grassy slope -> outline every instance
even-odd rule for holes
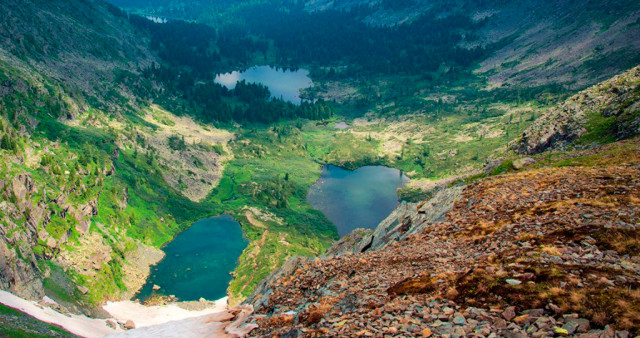
[[[42,322],[32,317],[14,309],[1,305],[0,306],[0,336],[7,337],[23,338],[40,337],[74,337],[76,336],[64,330],[59,327]]]
[[[299,130],[295,127],[286,125],[238,131],[238,138],[232,146],[236,158],[227,165],[224,178],[211,196],[210,201],[220,202],[223,209],[233,214],[241,223],[245,234],[251,242],[240,258],[238,267],[234,273],[235,277],[230,286],[229,291],[233,302],[248,296],[259,282],[289,257],[293,255],[315,256],[323,252],[337,236],[335,226],[319,212],[313,209],[306,201],[307,190],[320,176],[320,166],[305,152]]]

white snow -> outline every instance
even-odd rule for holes
[[[111,334],[116,333],[121,330],[116,330],[106,327],[106,319],[95,319],[79,315],[66,315],[58,312],[48,307],[43,307],[35,302],[23,299],[8,292],[0,290],[0,303],[23,312],[44,322],[60,326],[66,330],[74,334],[85,337],[102,337]],[[52,302],[48,298],[46,302]]]
[[[220,323],[209,322],[217,317],[211,315],[228,310],[227,299],[226,297],[215,302],[213,307],[198,311],[190,311],[182,308],[175,304],[160,306],[145,306],[132,301],[108,302],[103,308],[112,316],[111,321],[124,323],[129,320],[133,321],[137,328],[149,327],[172,322],[163,328],[169,330],[174,326],[173,332],[179,329],[196,328],[193,324],[199,322],[203,325],[198,328],[205,331],[196,331],[192,333],[200,336],[205,332],[210,332],[220,326]],[[0,302],[6,306],[16,309],[44,322],[59,326],[72,333],[84,337],[102,337],[124,332],[121,328],[111,329],[106,325],[107,319],[95,319],[80,315],[66,315],[32,301],[24,299],[5,291],[0,290]],[[56,305],[55,301],[45,296],[42,303]],[[146,330],[135,330],[140,334],[144,334]]]
[[[173,321],[202,316],[220,312],[227,310],[227,296],[215,302],[216,306],[199,311],[192,311],[186,310],[174,304],[159,306],[145,306],[133,301],[107,302],[103,309],[120,322],[125,322],[131,319],[135,324],[137,328],[161,324]]]

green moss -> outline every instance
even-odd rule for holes
[[[491,170],[489,174],[492,176],[497,175],[504,173],[506,173],[514,170],[513,164],[513,160],[505,160],[497,167]]]
[[[594,113],[589,116],[589,120],[586,126],[587,132],[580,139],[575,142],[578,144],[603,143],[608,143],[616,141],[616,116],[605,117],[598,113]]]
[[[36,337],[76,337],[74,335],[57,326],[52,325],[38,320],[17,310],[11,308],[0,304],[0,336],[5,337],[27,338]]]

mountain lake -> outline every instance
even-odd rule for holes
[[[279,98],[297,104],[301,104],[300,90],[311,87],[313,83],[309,76],[309,71],[305,69],[289,70],[267,66],[255,66],[246,70],[216,75],[215,82],[224,86],[230,89],[234,89],[237,82],[244,80],[248,83],[259,83],[268,87],[272,98]]]
[[[306,199],[312,206],[322,212],[337,226],[339,235],[343,236],[358,228],[365,228],[374,229],[398,205],[397,194],[396,190],[409,181],[399,170],[382,166],[370,166],[362,167],[354,171],[350,171],[336,166],[324,165],[322,172],[322,177],[310,189]]]
[[[225,215],[203,219],[198,221],[181,233],[164,247],[165,258],[156,265],[151,267],[151,274],[148,278],[146,283],[135,298],[143,300],[148,299],[154,292],[163,295],[174,295],[181,301],[193,301],[202,298],[213,301],[226,297],[226,291],[232,278],[231,273],[237,266],[239,257],[248,244],[239,224],[229,215]],[[159,290],[153,291],[153,285],[161,286]]]

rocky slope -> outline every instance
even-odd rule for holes
[[[548,336],[574,334],[598,336],[638,334],[640,302],[638,294],[640,263],[638,255],[640,208],[640,139],[604,147],[597,152],[609,164],[592,166],[551,167],[492,177],[467,186],[444,221],[435,223],[419,222],[417,226],[425,230],[381,249],[323,259],[299,259],[290,263],[289,272],[273,278],[267,292],[255,296],[258,330],[251,335],[325,336],[440,335],[463,336],[474,333],[482,335]],[[615,159],[608,158],[610,153],[618,154]]]
[[[551,148],[558,148],[570,144],[592,129],[601,128],[610,128],[614,139],[625,139],[640,132],[640,67],[636,67],[611,79],[587,89],[572,97],[563,104],[549,111],[535,122],[511,147],[515,151],[520,154],[535,154]],[[594,117],[601,117],[610,120],[604,122],[609,125],[588,124]]]
[[[571,335],[583,337],[624,337],[640,334],[640,250],[640,137],[576,151],[557,150],[520,161],[504,174],[477,180],[465,186],[455,186],[439,191],[431,200],[418,204],[402,204],[373,232],[357,230],[337,243],[325,257],[316,259],[294,258],[265,280],[247,302],[255,307],[254,320],[258,327],[250,336],[440,336],[461,337],[469,335],[488,336],[539,337]],[[636,69],[583,92],[555,110],[574,105],[577,99],[599,95],[589,107],[603,113],[584,117],[587,124],[610,111],[636,112],[638,99],[634,96]],[[617,127],[606,131],[617,137]],[[548,147],[532,147],[531,153]],[[626,122],[615,125],[629,127]]]

